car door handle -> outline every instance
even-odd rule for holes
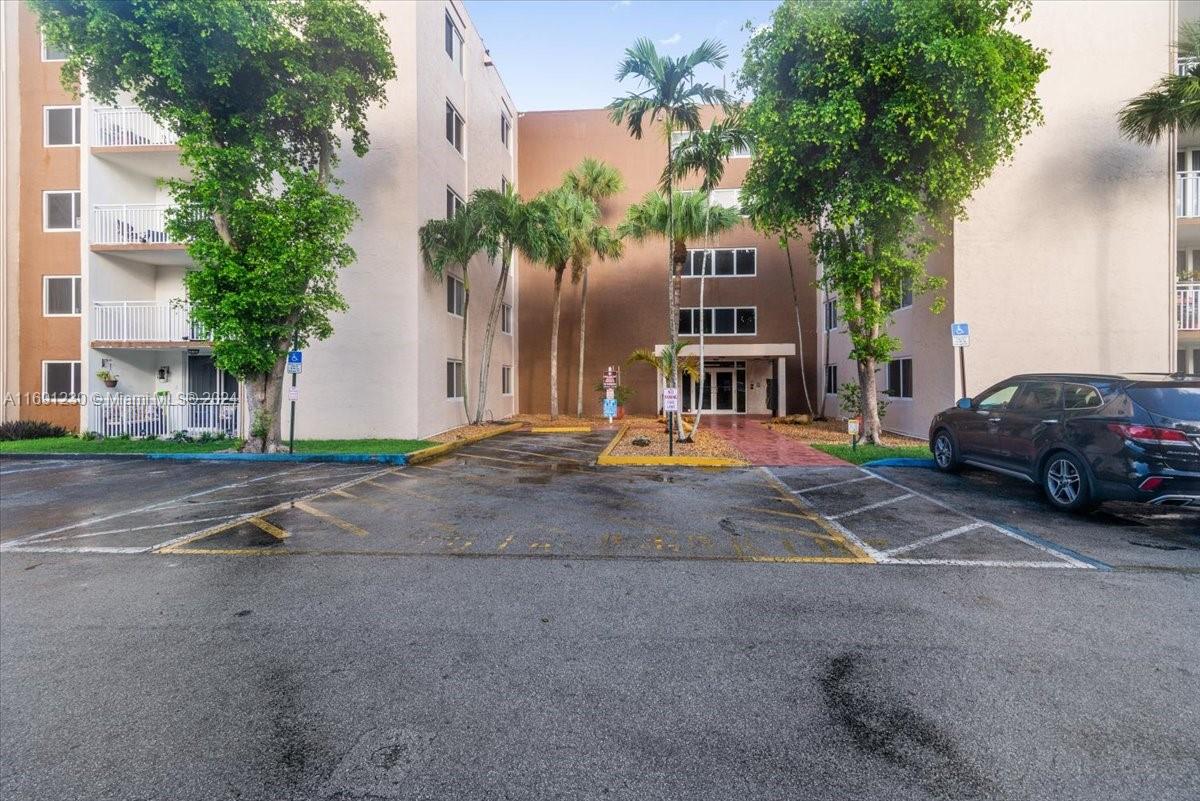
[[[1001,419],[1000,417],[993,417],[988,419],[989,424],[990,423],[998,423],[1002,420]]]
[[[1045,419],[1040,422],[1045,425],[1055,424],[1059,423],[1059,420],[1055,419]]]

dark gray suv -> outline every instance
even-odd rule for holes
[[[1050,504],[1063,510],[1084,511],[1107,499],[1200,507],[1200,376],[1126,376],[1079,374],[1029,374],[1009,378],[935,416],[930,427],[930,446],[937,468],[949,472],[966,463],[1040,484]]]

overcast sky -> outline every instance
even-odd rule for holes
[[[768,20],[777,0],[465,0],[467,8],[520,111],[602,107],[624,91],[613,77],[624,50],[640,36],[650,37],[663,53],[678,56],[696,47],[705,38],[716,38],[727,46],[731,54],[725,72],[732,90],[734,73],[741,64],[741,51],[750,33],[742,29],[747,20],[756,26]],[[721,72],[703,74],[705,81],[721,82]]]

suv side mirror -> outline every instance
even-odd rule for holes
[[[960,398],[956,404],[957,408],[965,410],[971,410],[973,407],[973,402],[971,398]]]

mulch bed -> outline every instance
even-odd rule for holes
[[[611,454],[619,456],[668,456],[669,443],[664,424],[653,418],[629,418],[630,427],[621,441],[612,449]],[[701,429],[695,436],[693,442],[674,443],[674,456],[714,457],[741,460],[745,457],[720,435],[703,428],[703,423]],[[632,441],[640,436],[650,440],[650,444],[646,446],[633,445]]]
[[[823,443],[830,444],[848,444],[851,436],[847,433],[846,420],[820,420],[805,424],[766,421],[762,423],[775,433],[809,444]],[[925,439],[889,433],[885,433],[881,435],[882,444],[890,446],[900,446],[926,443]]]

